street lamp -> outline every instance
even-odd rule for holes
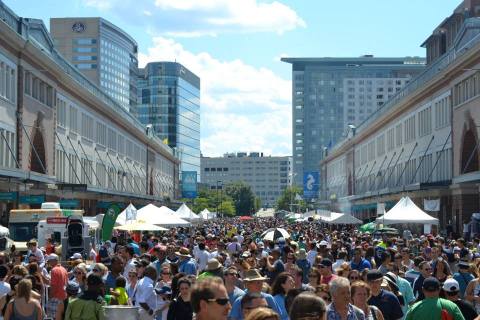
[[[219,216],[219,204],[221,204],[221,198],[219,196],[219,183],[221,186],[222,182],[222,181],[217,180],[216,184],[217,194],[218,201],[217,204],[217,216]],[[222,189],[222,197],[223,195],[223,187]],[[221,206],[220,207],[221,209]]]
[[[289,176],[291,177],[290,184],[291,191],[290,198],[290,212],[293,212],[293,181],[297,173],[290,173]]]

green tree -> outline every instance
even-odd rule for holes
[[[235,214],[235,208],[232,200],[226,200],[222,201],[219,207],[219,211],[218,213],[223,216],[234,216]]]
[[[296,212],[299,211],[305,211],[306,205],[305,201],[298,199],[298,196],[303,197],[303,191],[300,187],[292,186],[285,189],[277,201],[276,206],[276,210],[283,210]]]
[[[226,185],[225,190],[226,195],[232,198],[235,207],[236,215],[252,215],[255,211],[255,196],[252,191],[250,186],[243,182],[234,182]]]
[[[261,200],[261,198],[259,197],[255,197],[255,212],[259,211],[262,205]]]
[[[206,207],[208,210],[209,206],[209,199],[204,197],[197,197],[194,201],[194,203],[192,209],[194,212],[198,213],[205,209]]]

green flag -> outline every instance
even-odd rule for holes
[[[111,239],[113,229],[116,220],[121,211],[120,210],[119,206],[115,204],[112,204],[108,209],[104,216],[102,224],[102,241],[106,241]]]

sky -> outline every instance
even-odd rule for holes
[[[291,65],[280,61],[280,57],[356,57],[366,54],[372,54],[377,57],[425,56],[425,50],[419,46],[445,18],[460,4],[461,0],[284,0],[272,1],[250,0],[46,0],[39,1],[22,0],[4,0],[6,4],[19,16],[43,19],[47,28],[51,17],[75,17],[100,16],[110,21],[131,35],[139,44],[139,64],[142,68],[146,63],[156,61],[177,61],[201,77],[201,150],[204,156],[220,156],[227,152],[257,151],[276,156],[291,155]]]

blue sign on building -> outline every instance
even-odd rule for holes
[[[304,198],[306,198],[310,199],[315,198],[318,196],[319,188],[319,172],[315,171],[307,171],[309,172],[304,172],[303,180],[303,184]]]
[[[19,203],[24,204],[43,204],[41,203],[45,202],[45,196],[43,195],[27,195],[23,196],[20,196],[19,199]]]
[[[182,197],[185,198],[196,198],[197,196],[197,172],[195,171],[182,171]]]

